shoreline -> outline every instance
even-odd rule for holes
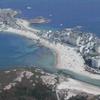
[[[19,35],[27,38],[32,39],[39,40],[42,45],[46,47],[52,49],[50,50],[54,51],[57,58],[55,59],[57,59],[55,63],[56,63],[56,67],[59,71],[59,69],[64,69],[62,70],[66,69],[80,75],[82,75],[89,78],[94,79],[100,80],[100,75],[96,75],[88,72],[84,70],[84,61],[80,54],[77,53],[74,49],[74,48],[67,46],[61,45],[60,43],[54,44],[56,43],[51,43],[48,41],[42,38],[41,38],[37,35],[35,34],[38,32],[40,32],[40,30],[35,30],[37,29],[31,28],[29,27],[29,23],[27,21],[23,20],[18,20],[18,23],[26,28],[25,29],[20,30],[9,27],[7,27],[7,30],[5,30],[2,32],[6,32]],[[68,84],[66,80],[66,87],[70,89],[74,89],[73,90],[75,89],[80,91],[83,90],[85,92],[95,94],[95,93],[98,94],[95,91],[97,90],[99,92],[98,95],[100,92],[100,87],[96,86],[86,83],[84,82],[86,81],[82,82],[74,79],[70,79],[72,80],[69,80]],[[74,84],[72,86],[71,88],[70,84],[71,85],[70,83]],[[79,85],[80,85],[80,87],[76,87]],[[87,87],[89,86],[89,88],[86,88]],[[75,81],[72,81],[73,80]],[[75,82],[77,83],[74,83]],[[63,83],[62,84],[63,86]],[[84,89],[85,88],[85,91]]]
[[[60,89],[70,89],[74,91],[75,90],[79,92],[85,92],[90,94],[99,95],[100,95],[100,91],[99,87],[91,85],[87,83],[79,81],[74,79],[68,78],[67,80],[69,81],[65,81],[63,82],[59,85],[57,87],[58,91]]]
[[[84,66],[85,68],[84,60],[81,55],[74,50],[74,48],[67,46],[61,45],[60,43],[54,44],[56,43],[51,43],[48,41],[42,38],[35,34],[38,32],[40,32],[40,30],[37,30],[33,28],[30,28],[29,25],[28,21],[24,20],[20,19],[22,20],[19,20],[17,21],[19,25],[23,26],[26,28],[22,30],[15,29],[10,27],[6,28],[8,29],[3,31],[6,32],[10,32],[14,34],[20,35],[25,37],[31,39],[39,40],[41,44],[48,48],[50,48],[52,50],[56,52],[57,59],[56,63],[57,61],[56,68],[59,69],[68,69],[66,70],[72,71],[78,74],[89,77],[89,78],[94,79],[100,80],[100,75],[94,74],[87,71],[85,71]]]

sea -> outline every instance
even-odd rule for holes
[[[34,18],[38,16],[42,16],[51,19],[51,23],[45,25],[45,24],[40,27],[47,28],[49,28],[48,27],[61,29],[70,27],[70,28],[78,26],[82,26],[85,32],[86,31],[91,32],[96,34],[96,35],[100,36],[100,0],[0,0],[0,8],[11,8],[22,12],[21,13],[19,16],[27,19]],[[39,24],[38,26],[40,26]]]
[[[91,32],[95,34],[96,36],[100,37],[100,0],[0,0],[0,8],[10,8],[16,10],[20,12],[20,14],[15,17],[17,17],[26,19],[30,19],[35,18],[39,16],[42,16],[51,20],[51,22],[46,24],[40,24],[34,25],[31,27],[35,27],[41,29],[50,29],[61,30],[65,28],[72,28],[80,25],[85,32]],[[17,35],[13,35],[10,33],[6,33],[0,32],[0,69],[11,68],[9,67],[25,66],[37,66],[51,70],[53,70],[55,67],[55,62],[56,58],[55,57],[55,53],[48,48],[35,44],[34,41],[31,40]],[[77,74],[66,70],[66,74],[71,75],[72,77],[77,79],[83,81],[96,85],[100,86],[100,80],[93,80],[83,76],[77,75]]]
[[[0,33],[0,69],[7,69],[13,67],[17,67],[26,66],[24,67],[28,66],[33,67],[39,66],[38,67],[44,68],[48,67],[50,69],[54,67],[55,63],[55,53],[49,49],[38,44],[37,44],[32,40],[28,39],[24,37],[18,36],[20,35],[16,35],[9,33]]]

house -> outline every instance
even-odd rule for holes
[[[100,69],[100,57],[96,57],[98,58],[94,58],[90,59],[92,60],[92,67],[95,68]]]
[[[95,48],[97,53],[99,53],[100,55],[100,45]]]

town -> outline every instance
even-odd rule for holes
[[[61,31],[54,31],[50,30],[46,31],[45,30],[38,34],[40,36],[44,38],[45,39],[49,40],[51,42],[57,44],[55,43],[60,43],[66,46],[66,45],[74,47],[76,51],[80,53],[84,59],[85,60],[85,64],[87,65],[85,69],[86,70],[90,72],[100,74],[100,39],[96,37],[93,33],[89,33],[83,32],[79,30],[77,30],[77,26],[76,28],[67,28]]]

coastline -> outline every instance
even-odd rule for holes
[[[82,82],[74,79],[68,78],[67,80],[69,81],[65,81],[61,83],[61,84],[57,86],[57,89],[72,89],[74,91],[75,90],[81,92],[81,91],[84,92],[91,94],[98,95],[100,95],[100,88],[89,84],[87,83]]]
[[[31,39],[39,40],[41,44],[49,48],[57,53],[57,62],[56,66],[57,64],[56,68],[59,69],[66,69],[70,71],[72,71],[78,74],[89,77],[89,78],[94,79],[100,80],[100,75],[89,73],[91,72],[85,71],[84,66],[85,68],[84,60],[81,55],[74,50],[74,48],[67,46],[61,45],[60,43],[54,44],[56,43],[51,43],[48,41],[42,38],[35,34],[38,32],[40,32],[40,30],[37,30],[29,27],[29,22],[25,20],[21,20],[23,19],[19,20],[18,19],[18,24],[20,24],[20,25],[25,27],[27,29],[20,30],[9,27],[8,26],[7,30],[3,30],[6,32],[10,32],[14,34],[20,35],[25,37]]]
[[[23,25],[25,29],[20,29],[22,30],[11,28],[13,27],[7,27],[7,29],[3,31],[6,32],[8,32],[9,34],[9,32],[13,34],[15,34],[26,37],[27,38],[32,39],[39,40],[40,43],[46,47],[52,49],[50,50],[54,51],[57,58],[56,63],[56,68],[59,69],[64,69],[62,70],[66,69],[68,70],[84,76],[92,79],[100,80],[100,76],[95,74],[90,73],[84,70],[84,61],[80,54],[77,53],[72,47],[61,45],[60,43],[56,44],[55,43],[51,43],[48,41],[42,38],[35,34],[38,32],[40,32],[40,30],[37,30],[33,28],[30,28],[29,25],[28,21],[22,20],[18,20],[18,25],[19,23],[22,27]],[[72,90],[76,89],[76,90],[85,92],[95,94],[99,94],[100,92],[100,88],[96,86],[83,82],[73,79],[69,79],[69,82],[66,81],[63,85],[63,82],[61,85],[67,86],[63,88],[73,89]],[[80,85],[79,86],[79,87],[76,86]],[[90,88],[87,88],[88,87]]]

